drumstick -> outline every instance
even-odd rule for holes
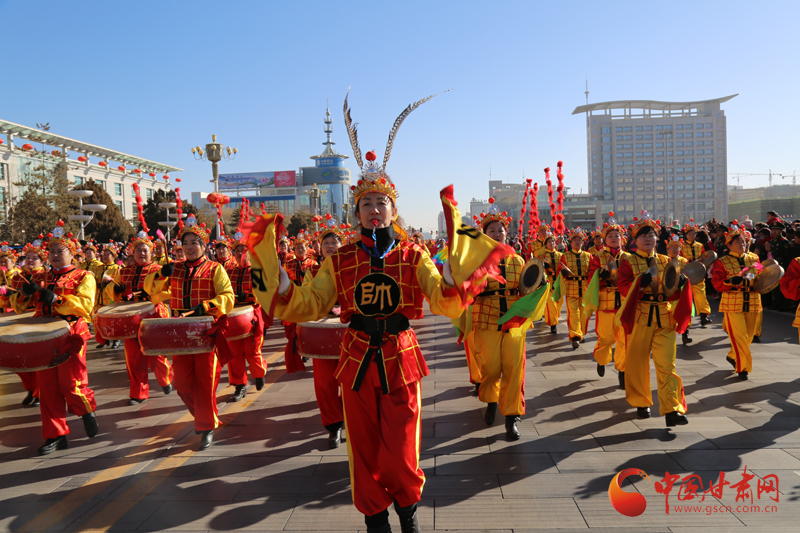
[[[180,318],[187,317],[194,314],[194,311],[187,311],[189,312],[182,313],[177,317]]]

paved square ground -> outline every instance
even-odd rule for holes
[[[730,531],[747,527],[757,531],[798,531],[800,518],[800,354],[791,315],[765,312],[763,342],[753,346],[755,368],[748,382],[739,381],[724,358],[729,346],[717,313],[712,326],[692,329],[693,345],[678,348],[678,372],[684,382],[690,425],[667,431],[662,417],[639,420],[617,386],[617,374],[610,365],[603,379],[597,376],[593,359],[594,333],[578,350],[572,351],[563,323],[555,336],[541,322],[529,333],[526,372],[527,413],[521,422],[522,440],[506,443],[502,417],[490,428],[482,421],[483,405],[472,394],[464,354],[448,321],[431,315],[414,325],[432,374],[423,380],[423,409],[421,463],[427,478],[419,513],[423,530],[470,532],[579,531]],[[257,531],[363,531],[363,518],[351,504],[346,446],[329,451],[315,400],[311,372],[287,375],[283,363],[283,329],[271,328],[264,349],[270,363],[266,388],[232,404],[225,371],[217,396],[224,427],[217,431],[213,448],[200,453],[190,417],[177,395],[164,396],[151,374],[151,399],[140,406],[127,407],[128,387],[122,350],[96,350],[92,341],[89,353],[90,384],[97,394],[100,435],[92,440],[85,438],[80,418],[70,416],[70,448],[41,459],[35,453],[42,440],[38,410],[20,407],[24,392],[15,374],[0,375],[0,529],[11,531],[210,531],[239,529]],[[647,511],[635,519],[621,515],[610,506],[607,490],[614,475],[627,467],[647,471],[652,481],[636,478],[624,488],[645,495]],[[702,486],[693,502],[678,500],[679,480],[669,496],[669,507],[656,489],[667,471],[683,478],[694,473]],[[751,474],[755,509],[743,509],[734,487],[746,474]],[[757,482],[769,481],[772,474],[779,480],[779,503],[757,494]],[[723,494],[708,493],[698,504],[704,490],[723,481]],[[675,505],[701,505],[695,511],[679,512]]]

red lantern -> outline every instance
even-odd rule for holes
[[[206,199],[207,199],[208,202],[213,204],[216,203],[217,199],[217,195],[213,192],[208,194]]]
[[[141,174],[142,170],[138,168],[136,168],[135,170],[134,168],[134,173],[139,174]]]
[[[0,145],[4,143],[4,142],[1,138],[0,141]]]
[[[127,168],[123,165],[120,165],[118,168],[118,170],[124,172],[126,169]]]
[[[150,172],[149,175],[151,178],[156,176],[156,173],[152,172]]]
[[[61,154],[62,153],[58,150],[52,150],[51,154],[55,156],[60,156]]]
[[[101,161],[97,164],[102,167],[106,167],[107,165],[108,164],[104,161]]]
[[[166,174],[163,176],[164,180],[168,180],[170,179],[169,175]]]
[[[23,150],[32,150],[33,148],[33,146],[31,144],[27,143],[25,144],[23,144],[22,147]]]
[[[176,178],[175,182],[176,181],[178,183],[180,183],[182,181],[181,178]]]
[[[230,203],[230,197],[226,195],[221,195],[221,198],[218,198],[220,204],[223,205]]]
[[[80,156],[76,159],[80,162],[86,162],[87,160],[87,158],[83,156]]]

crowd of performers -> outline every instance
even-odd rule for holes
[[[566,302],[568,338],[574,350],[584,341],[592,314],[597,341],[593,353],[600,378],[612,360],[627,400],[640,417],[651,417],[650,358],[656,370],[659,408],[667,427],[687,424],[687,406],[676,364],[677,337],[690,343],[688,328],[695,308],[702,328],[711,323],[707,293],[719,294],[723,325],[732,345],[727,358],[741,380],[754,370],[749,344],[761,336],[762,295],[751,290],[763,258],[749,250],[757,242],[749,228],[734,222],[701,243],[703,229],[693,224],[667,228],[644,211],[628,228],[618,224],[611,213],[607,223],[593,233],[538,223],[527,240],[515,239],[511,218],[494,205],[474,219],[474,227],[462,225],[451,186],[440,193],[448,225],[447,240],[425,242],[396,225],[399,192],[385,171],[395,132],[404,118],[430,96],[408,107],[395,123],[383,161],[372,151],[362,156],[345,99],[345,119],[361,177],[353,188],[355,227],[339,223],[330,215],[313,219],[318,226],[286,239],[280,214],[253,217],[245,205],[236,235],[210,242],[210,230],[189,216],[172,245],[148,235],[146,226],[128,244],[122,266],[116,245],[81,245],[60,226],[26,246],[18,256],[5,242],[0,249],[0,306],[8,312],[65,319],[73,335],[69,359],[56,367],[19,374],[28,393],[23,404],[40,406],[45,443],[38,450],[42,456],[67,447],[67,411],[82,418],[87,436],[99,434],[95,400],[85,364],[91,321],[110,307],[121,302],[150,302],[159,318],[210,316],[221,333],[235,306],[250,305],[256,310],[252,336],[227,342],[220,333],[211,352],[166,356],[144,355],[138,338],[124,339],[125,360],[130,386],[128,405],[135,406],[149,399],[149,371],[153,372],[164,394],[176,391],[192,415],[202,451],[212,445],[219,424],[216,396],[222,365],[226,364],[235,402],[247,397],[248,370],[259,390],[264,386],[267,366],[261,352],[266,327],[283,327],[287,340],[285,355],[287,372],[304,372],[309,359],[301,344],[309,324],[338,325],[341,338],[334,353],[311,355],[315,392],[330,448],[339,446],[345,429],[353,500],[371,533],[389,533],[388,508],[394,505],[404,532],[419,531],[417,507],[426,477],[420,467],[421,379],[430,374],[411,322],[422,318],[425,300],[431,312],[448,317],[458,329],[475,394],[485,404],[484,421],[491,426],[500,410],[508,440],[520,439],[519,420],[525,413],[526,332],[540,319],[550,328],[543,335],[558,334],[559,319]],[[800,258],[789,259],[780,287],[785,302],[800,299]],[[690,284],[680,269],[712,249],[718,257],[701,283]],[[784,223],[776,217],[770,224],[772,255],[779,256]],[[98,348],[119,343],[104,339],[95,327]]]

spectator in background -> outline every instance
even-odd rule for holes
[[[794,231],[791,239],[792,243],[791,250],[791,257],[792,259],[800,257],[800,231]],[[787,230],[787,237],[789,233]]]

